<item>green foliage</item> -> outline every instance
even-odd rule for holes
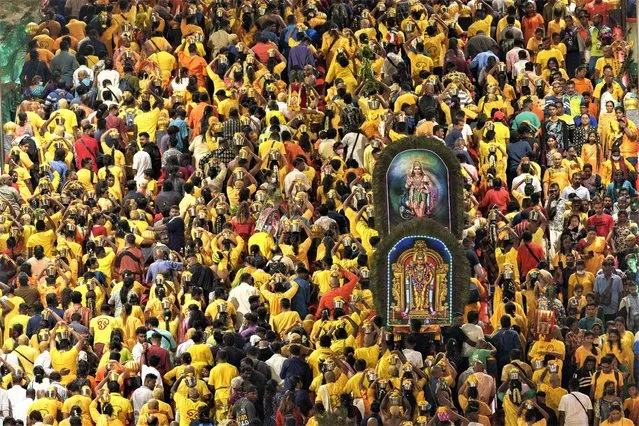
[[[0,84],[17,82],[22,69],[27,51],[29,39],[26,28],[28,23],[40,21],[39,14],[42,3],[37,0],[24,0],[3,2],[3,12],[0,16]],[[19,89],[7,90],[9,86],[5,86],[4,91],[3,113],[2,122],[10,121],[16,105],[19,100]]]
[[[320,426],[352,426],[353,424],[352,420],[348,419],[345,409],[340,408],[333,412],[326,412],[322,414],[314,416]]]

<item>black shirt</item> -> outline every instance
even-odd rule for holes
[[[185,243],[184,230],[185,226],[184,221],[181,217],[176,216],[169,219],[167,223],[166,222],[168,233],[168,240],[167,246],[172,250],[178,252],[185,247]]]

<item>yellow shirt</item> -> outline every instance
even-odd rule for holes
[[[614,422],[609,419],[601,423],[600,422],[600,426],[632,426],[634,425],[633,421],[627,418],[621,418],[618,422]]]
[[[200,407],[206,407],[205,403],[201,401],[193,401],[186,396],[180,393],[175,392],[174,397],[176,409],[176,414],[179,413],[180,419],[179,426],[189,426],[190,422],[199,418],[199,411]]]
[[[27,241],[27,249],[40,245],[43,247],[45,256],[49,257],[53,257],[54,253],[53,251],[56,239],[56,235],[54,230],[47,230],[42,232],[37,232],[31,235]]]
[[[113,327],[115,320],[112,316],[106,315],[101,315],[91,319],[89,325],[92,332],[94,336],[94,343],[100,343],[107,344],[110,342],[110,338]]]
[[[490,29],[493,18],[489,13],[483,20],[478,20],[473,23],[468,29],[468,36],[470,37],[475,36],[477,32],[482,31],[488,36],[490,36]]]
[[[201,343],[199,344],[194,344],[188,348],[187,352],[191,355],[192,359],[192,363],[194,367],[201,366],[210,366],[214,365],[214,361],[213,356],[211,350],[207,344]]]
[[[560,34],[562,29],[565,28],[565,22],[564,20],[560,18],[558,23],[555,19],[554,19],[549,22],[548,23],[548,33],[547,31],[548,36],[552,36],[554,32]]]
[[[39,411],[44,417],[48,414],[52,415],[54,419],[56,418],[58,413],[62,408],[62,403],[56,399],[41,398],[34,401],[29,407],[27,411],[27,415],[34,411]]]
[[[606,382],[609,381],[615,382],[619,387],[623,387],[623,377],[619,371],[615,374],[614,370],[609,373],[605,373],[602,371],[595,373],[592,378],[592,382],[595,387],[595,400],[602,398],[604,393],[604,387]],[[616,378],[617,375],[618,381]]]
[[[286,312],[282,312],[276,315],[272,315],[269,322],[274,332],[278,334],[279,336],[283,336],[283,333],[297,322],[301,322],[301,319],[297,311],[287,311]]]
[[[234,365],[224,362],[216,365],[210,372],[208,384],[214,387],[216,399],[223,399],[218,397],[221,395],[226,395],[226,400],[230,394],[230,390],[231,380],[240,374],[238,370]]]
[[[82,418],[83,422],[91,422],[89,408],[92,401],[89,397],[80,395],[73,395],[65,400],[62,406],[62,413],[65,415],[69,415],[72,407],[77,406],[81,407],[82,413]]]
[[[280,301],[282,298],[286,298],[290,300],[297,292],[299,285],[295,281],[291,281],[291,288],[287,290],[283,293],[274,293],[268,290],[266,285],[263,285],[260,289],[261,294],[266,301],[268,301],[270,310],[271,316],[275,316],[281,312]]]
[[[52,368],[57,371],[61,371],[63,369],[68,369],[69,373],[62,377],[61,383],[65,385],[74,379],[76,374],[78,358],[78,350],[74,347],[69,350],[61,352],[54,348],[51,352],[51,356]]]
[[[147,112],[141,112],[134,118],[134,123],[137,127],[138,134],[145,132],[149,134],[149,138],[151,142],[156,142],[156,133],[158,120],[161,112],[160,108],[154,108]]]
[[[318,291],[319,297],[325,293],[330,290],[330,278],[331,270],[324,270],[320,271],[315,271],[312,277],[312,282],[319,287]]]
[[[268,259],[272,258],[271,250],[275,245],[273,238],[270,233],[264,232],[255,232],[249,239],[247,245],[249,248],[253,245],[257,245],[260,249],[261,254]]]
[[[130,400],[124,397],[118,393],[110,393],[110,402],[114,408],[113,413],[123,424],[127,424],[127,417],[133,417],[133,407]]]
[[[136,341],[136,329],[144,324],[135,316],[131,315],[124,320],[121,316],[116,318],[113,324],[113,328],[118,328],[122,329],[124,338],[123,345],[130,349],[135,345]]]
[[[114,261],[116,256],[114,252],[110,247],[105,247],[105,256],[101,258],[97,258],[98,265],[98,270],[105,274],[106,282],[109,283],[112,281],[112,277],[111,273],[113,261]]]
[[[547,68],[547,64],[549,59],[554,57],[560,65],[564,61],[564,57],[560,50],[555,48],[551,48],[546,50],[542,50],[537,53],[536,63],[540,65],[542,71]]]
[[[593,291],[595,277],[591,272],[585,271],[584,275],[580,275],[576,273],[571,274],[569,278],[568,285],[568,292],[567,296],[568,298],[572,297],[574,293],[574,289],[577,284],[581,284],[583,287],[583,295]]]
[[[86,191],[91,192],[95,192],[95,184],[97,184],[97,174],[89,169],[83,168],[76,172],[78,180],[84,187]]]

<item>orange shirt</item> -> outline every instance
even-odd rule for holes
[[[594,89],[591,81],[587,77],[582,80],[575,78],[571,79],[575,84],[576,92],[578,93],[582,93],[587,92],[591,94],[592,94]]]
[[[179,55],[179,60],[180,66],[185,67],[189,70],[189,74],[195,75],[198,80],[198,84],[201,86],[205,86],[205,82],[207,62],[201,57],[196,55],[190,56],[180,50]]]
[[[188,115],[187,123],[190,128],[193,129],[193,137],[200,135],[201,125],[201,121],[205,108],[210,105],[204,102],[200,102],[192,109]]]
[[[86,33],[85,34],[86,23],[82,21],[75,19],[71,19],[66,26],[69,30],[69,35],[75,39],[80,40],[84,38]]]
[[[534,37],[535,31],[538,27],[544,28],[544,21],[543,16],[537,13],[531,17],[530,16],[526,16],[521,20],[522,30],[524,38],[525,44],[530,39]]]

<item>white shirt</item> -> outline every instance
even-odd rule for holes
[[[136,172],[134,179],[138,183],[144,179],[144,171],[152,168],[152,164],[150,156],[146,151],[140,150],[135,154],[133,158],[132,167]]]
[[[585,187],[581,185],[577,188],[576,189],[571,186],[573,185],[570,185],[565,188],[564,189],[562,193],[562,197],[564,200],[568,200],[570,195],[570,194],[575,193],[580,199],[585,200],[590,200],[590,194],[589,190]]]
[[[422,369],[423,367],[423,359],[421,355],[421,353],[411,349],[403,349],[403,353],[407,360],[412,366],[418,369]]]
[[[153,391],[146,386],[142,386],[134,391],[131,396],[131,402],[133,406],[134,412],[134,417],[136,422],[138,421],[139,415],[142,408],[149,400],[153,398]]]
[[[10,408],[11,410],[10,404],[9,395],[7,391],[3,389],[0,388],[0,416],[4,417],[8,417],[10,414]]]
[[[157,376],[156,387],[161,388],[163,388],[162,377],[163,377],[159,372],[158,370],[153,367],[148,366],[146,365],[142,365],[141,371],[141,375],[142,383],[144,383],[147,374],[153,374]]]
[[[36,392],[36,396],[39,391],[44,391],[48,389],[51,385],[51,383],[49,379],[45,377],[46,378],[43,378],[41,383],[36,383],[34,378],[29,384],[28,388],[32,388]]]
[[[525,189],[525,183],[527,178],[531,178],[533,187],[535,192],[542,192],[542,187],[540,182],[537,177],[527,173],[524,173],[514,178],[512,182],[512,190],[517,191],[523,194]]]
[[[177,346],[175,358],[177,359],[179,357],[184,353],[188,352],[187,351],[194,343],[192,339],[190,339],[186,341]]]
[[[78,87],[80,82],[78,74],[82,71],[86,71],[89,78],[92,82],[94,77],[93,70],[93,69],[88,67],[84,65],[81,65],[80,67],[75,70],[73,74],[73,78],[74,86]]]
[[[484,333],[482,328],[476,324],[468,323],[461,326],[461,330],[466,334],[471,341],[476,342],[484,338]],[[472,346],[466,343],[463,343],[463,356],[467,357],[471,354],[474,349]]]
[[[10,353],[6,354],[0,355],[0,357],[4,359],[8,364],[15,368],[19,368],[20,366],[19,360],[17,355],[14,353]]]
[[[14,386],[7,391],[9,401],[11,405],[12,411],[12,416],[17,420],[22,419],[26,425],[26,422],[27,412],[28,406],[24,407],[20,407],[21,402],[26,399],[26,389],[20,386]],[[24,408],[21,410],[17,410],[17,408]]]
[[[119,86],[120,75],[118,71],[114,70],[103,70],[98,73],[97,78],[98,87],[101,88],[103,87],[103,83],[105,80],[109,80],[113,86]]]
[[[34,400],[25,396],[21,399],[16,402],[16,404],[12,404],[12,417],[16,420],[22,420],[25,425],[27,424],[27,412],[30,406]]]
[[[364,147],[368,145],[369,142],[367,137],[360,133],[351,132],[347,134],[343,137],[341,142],[345,145],[344,150],[346,154],[346,160],[353,159],[357,161],[360,167],[363,167],[364,162],[363,159],[363,153]]]
[[[512,68],[512,75],[513,79],[515,79],[520,75],[524,74],[525,70],[525,64],[530,61],[526,60],[519,60],[513,64]]]
[[[235,306],[237,311],[243,314],[243,315],[251,311],[249,302],[249,298],[254,295],[259,295],[259,291],[255,287],[250,285],[245,282],[241,282],[241,283],[230,291],[229,294],[228,300]]]
[[[590,397],[580,392],[572,392],[563,396],[560,400],[558,410],[565,413],[565,426],[579,426],[588,424],[587,410],[591,410],[593,409]]]
[[[278,382],[279,385],[284,381],[280,377],[280,373],[284,362],[287,358],[284,357],[280,354],[274,354],[267,360],[265,362],[271,369],[273,373],[271,377]]]
[[[293,199],[295,195],[293,192],[295,182],[299,180],[304,184],[306,192],[311,188],[308,178],[304,173],[295,168],[285,176],[284,182],[284,186],[285,192],[289,199]]]
[[[144,349],[142,344],[138,342],[134,346],[131,351],[132,356],[134,361],[135,361],[139,362]]]

